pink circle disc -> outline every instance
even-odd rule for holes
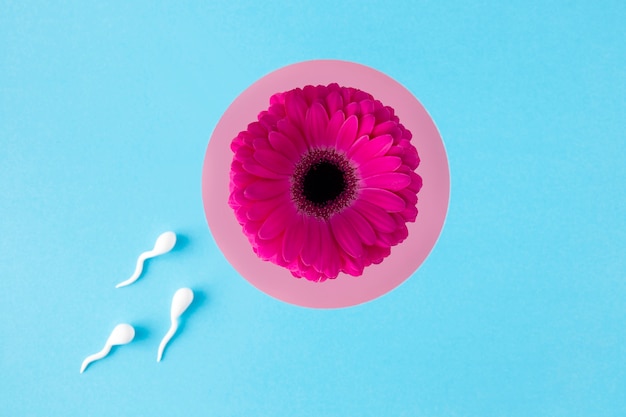
[[[202,189],[204,208],[209,227],[217,244],[229,262],[251,284],[268,295],[288,303],[310,308],[338,308],[356,305],[375,299],[397,287],[416,271],[434,247],[444,224],[449,202],[450,182],[448,162],[443,142],[431,118],[416,98],[398,82],[378,71],[360,64],[333,60],[315,60],[290,65],[277,70],[258,80],[234,100],[218,123],[209,141],[203,166]],[[295,277],[285,268],[262,260],[256,256],[228,204],[230,166],[233,156],[230,146],[232,140],[252,122],[257,120],[257,114],[269,107],[269,98],[275,93],[309,85],[325,85],[337,82],[340,86],[357,88],[370,94],[385,105],[393,107],[402,124],[413,133],[412,143],[417,148],[421,162],[416,171],[423,179],[423,186],[418,195],[418,215],[415,223],[407,223],[409,234],[405,241],[391,249],[391,255],[380,264],[366,267],[363,274],[356,277],[341,273],[337,278],[318,283]]]

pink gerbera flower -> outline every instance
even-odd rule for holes
[[[355,276],[362,275],[364,267],[382,262],[390,253],[392,247],[403,241],[408,235],[406,223],[415,221],[417,214],[417,194],[422,184],[421,177],[415,173],[419,160],[417,150],[410,142],[411,134],[400,122],[393,109],[360,90],[332,84],[326,86],[307,86],[276,94],[270,98],[270,107],[258,115],[258,121],[252,123],[233,140],[231,146],[234,156],[231,166],[229,204],[256,254],[261,258],[289,269],[294,276],[316,281],[336,278],[340,272]]]

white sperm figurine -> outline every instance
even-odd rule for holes
[[[172,300],[171,311],[170,315],[171,319],[171,326],[159,345],[157,357],[157,362],[161,361],[164,349],[167,344],[176,332],[178,328],[178,319],[190,305],[193,300],[193,293],[191,289],[187,288],[180,288],[175,293]]]
[[[113,330],[106,342],[105,345],[101,351],[95,354],[89,356],[83,361],[80,371],[81,375],[90,363],[103,358],[108,354],[113,346],[120,345],[124,345],[129,343],[134,339],[135,331],[131,325],[123,323],[125,324],[118,324]]]
[[[152,250],[142,253],[138,258],[135,271],[131,277],[124,281],[116,285],[116,288],[120,288],[131,284],[137,280],[142,273],[144,261],[147,259],[168,253],[172,250],[176,243],[176,234],[171,231],[167,231],[158,237]]]

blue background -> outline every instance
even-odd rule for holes
[[[625,2],[608,1],[583,1],[359,2],[317,1],[299,5],[275,2],[121,2],[113,3],[0,1],[0,416],[84,415],[308,416],[626,416],[626,136],[626,48],[624,40]],[[429,259],[403,286],[372,302],[348,309],[322,311],[290,306],[261,293],[236,274],[218,250],[205,222],[200,189],[203,157],[212,129],[233,99],[258,78],[286,64],[317,58],[349,59],[381,70],[405,85],[429,110],[445,141],[452,175],[451,200],[446,225]],[[168,328],[170,297],[181,286],[191,286],[198,294],[180,332],[157,365],[155,348]],[[117,291],[113,286],[131,275],[137,254],[151,248],[157,235],[170,228],[182,236],[173,254],[150,261],[145,275],[134,285]],[[100,349],[114,325],[125,321],[137,326],[137,340],[79,374],[82,358]]]

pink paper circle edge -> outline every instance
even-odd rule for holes
[[[403,86],[388,76],[372,68],[352,62],[333,60],[315,60],[296,63],[279,69],[258,80],[237,97],[225,112],[213,131],[206,150],[202,176],[202,194],[205,213],[209,227],[218,246],[232,266],[253,286],[276,299],[299,306],[314,308],[339,308],[358,305],[382,296],[406,281],[421,265],[435,246],[444,224],[449,203],[450,185],[449,167],[444,145],[437,128],[421,103]],[[412,142],[418,150],[421,162],[416,172],[422,176],[424,184],[418,195],[418,215],[415,223],[408,223],[409,235],[405,241],[392,249],[391,255],[380,264],[367,267],[360,278],[342,274],[336,279],[318,283],[296,278],[286,269],[260,259],[255,255],[228,205],[230,164],[232,160],[231,140],[256,118],[258,113],[267,108],[272,94],[307,85],[328,84],[333,83],[365,90],[384,104],[393,107],[401,121],[413,134]]]

